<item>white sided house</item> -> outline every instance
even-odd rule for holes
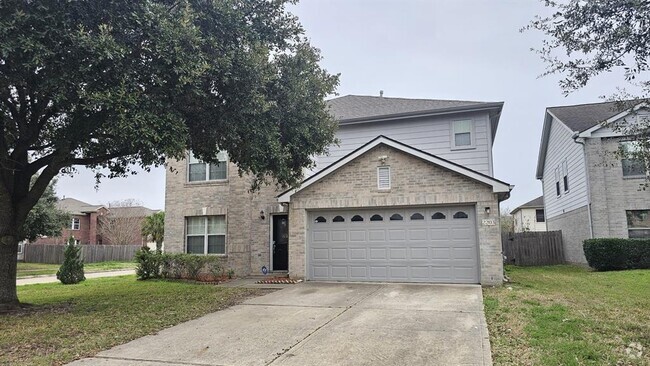
[[[260,274],[263,268],[273,273],[288,273],[291,277],[317,281],[370,281],[501,284],[503,275],[498,203],[508,198],[512,186],[493,177],[492,148],[503,103],[494,103],[358,96],[345,96],[328,101],[330,111],[339,121],[338,146],[330,146],[330,155],[315,157],[317,165],[299,186],[282,192],[266,187],[256,193],[249,193],[250,177],[239,177],[236,166],[228,161],[227,153],[221,154],[223,163],[210,165],[193,159],[189,153],[186,160],[169,162],[176,173],[167,172],[166,195],[166,231],[165,244],[168,251],[222,256],[237,275]]]
[[[522,205],[510,212],[513,217],[514,232],[518,233],[525,232],[535,232],[546,231],[546,226],[544,208],[544,200],[542,195]]]
[[[536,175],[542,182],[547,229],[551,231],[562,230],[565,256],[570,263],[586,263],[582,246],[585,239],[606,237],[631,238],[650,237],[650,191],[640,189],[646,178],[645,168],[635,160],[618,158],[616,152],[620,149],[634,148],[630,138],[610,128],[613,124],[637,123],[648,118],[648,112],[643,103],[621,111],[615,102],[600,103],[547,108],[545,117]]]

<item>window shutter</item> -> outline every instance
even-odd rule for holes
[[[378,189],[390,189],[391,185],[390,174],[390,167],[386,166],[380,166],[382,167],[378,167],[377,173]]]

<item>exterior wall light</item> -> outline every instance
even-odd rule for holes
[[[486,214],[489,215],[490,213],[490,207],[485,207],[484,209]]]
[[[260,219],[263,220],[265,219],[265,214],[264,210],[261,210],[260,213]]]

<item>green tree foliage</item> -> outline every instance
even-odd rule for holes
[[[39,1],[7,0],[0,2],[0,128],[0,304],[17,304],[15,285],[15,256],[18,240],[17,231],[54,177],[61,172],[70,173],[79,165],[97,169],[97,178],[126,176],[139,166],[145,169],[162,164],[169,158],[182,158],[189,147],[199,159],[215,163],[218,150],[226,150],[230,160],[251,177],[252,189],[269,182],[291,187],[300,181],[303,169],[312,165],[311,156],[323,153],[334,140],[335,122],[326,109],[324,98],[335,90],[338,80],[319,66],[320,52],[310,45],[297,18],[286,11],[285,5],[294,1],[239,0],[132,0],[47,0]],[[30,179],[38,173],[38,178],[30,186]]]
[[[70,236],[64,252],[64,261],[56,275],[58,280],[60,280],[62,284],[76,284],[85,280],[84,269],[84,265],[81,256],[81,247],[75,243],[75,239]]]
[[[23,226],[19,233],[19,238],[25,239],[32,241],[41,236],[61,236],[62,228],[69,224],[70,220],[70,215],[66,212],[59,210],[56,205],[58,199],[55,193],[56,180],[54,180],[47,188],[37,203],[29,213]]]
[[[156,248],[159,252],[162,248],[162,246],[164,239],[164,228],[165,214],[162,210],[149,216],[145,218],[142,224],[142,235],[149,237],[156,243]]]

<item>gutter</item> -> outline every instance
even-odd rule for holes
[[[585,138],[580,136],[580,132],[575,131],[572,136],[573,142],[582,145],[583,156],[583,160],[585,165],[585,177],[587,194],[588,206],[588,214],[589,224],[590,238],[594,239],[593,228],[592,211],[591,198],[590,179],[588,169],[588,162],[587,158],[585,142]]]

